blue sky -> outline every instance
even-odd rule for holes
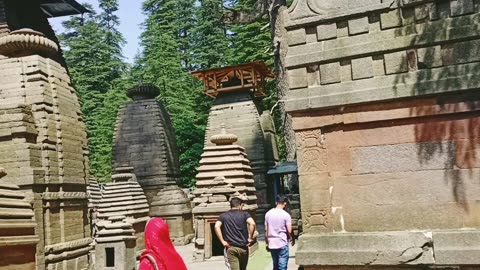
[[[141,28],[140,24],[144,21],[144,16],[141,11],[141,7],[143,0],[119,0],[119,10],[117,13],[120,19],[120,25],[119,30],[123,35],[127,42],[123,49],[123,53],[127,61],[131,63],[133,62],[133,59],[136,53],[140,51],[140,48],[138,43],[141,32]],[[60,33],[63,29],[61,25],[61,22],[69,18],[67,17],[62,17],[58,18],[50,19],[52,26],[57,33]],[[80,0],[77,2],[84,3],[88,3],[98,9],[98,0]]]

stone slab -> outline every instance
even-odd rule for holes
[[[368,17],[364,16],[366,17],[355,18],[357,19],[352,19],[348,21],[349,33],[350,35],[354,35],[368,33],[369,31],[369,26]]]
[[[480,230],[463,230],[459,231],[447,231],[433,232],[433,239],[435,254],[435,260],[437,264],[444,265],[480,265]]]
[[[321,41],[336,38],[337,36],[337,25],[334,21],[334,23],[325,24],[321,24],[317,26],[317,37],[318,41]]]
[[[372,57],[365,57],[363,58],[353,59],[351,63],[352,65],[352,76],[353,80],[356,80],[369,78],[373,77],[373,62]]]
[[[421,232],[387,232],[383,233],[337,233],[313,235],[311,234],[305,234],[300,237],[296,255],[296,263],[300,265],[366,265],[430,264],[434,263],[433,250],[431,246],[432,239]]]

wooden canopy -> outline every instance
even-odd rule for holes
[[[204,91],[208,96],[216,97],[219,92],[235,91],[248,89],[252,91],[256,97],[261,97],[266,96],[265,89],[265,81],[274,77],[273,73],[268,68],[264,62],[257,61],[240,65],[219,68],[201,71],[192,72],[192,75],[198,78],[204,82]]]

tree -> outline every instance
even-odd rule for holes
[[[86,123],[90,156],[90,163],[91,173],[101,181],[107,181],[111,174],[111,158],[112,140],[115,117],[118,107],[126,98],[121,87],[123,74],[126,68],[121,51],[121,47],[124,42],[122,35],[116,30],[119,24],[118,17],[114,14],[118,9],[118,2],[114,0],[100,0],[101,14],[88,14],[85,18],[73,17],[63,23],[65,30],[60,36],[60,40],[65,50],[64,55],[71,72],[72,80],[80,99],[81,109]],[[89,10],[94,10],[90,5]]]
[[[198,70],[220,67],[227,65],[228,63],[227,57],[230,49],[229,32],[230,32],[223,20],[222,11],[223,0],[201,0],[195,12],[196,18],[196,25],[193,29],[193,60],[195,63],[195,68]]]

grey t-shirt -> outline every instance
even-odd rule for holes
[[[251,217],[249,213],[244,211],[235,209],[232,209],[219,216],[219,219],[222,223],[222,235],[225,241],[229,243],[229,245],[237,247],[246,248],[248,244],[248,234],[247,219]]]

